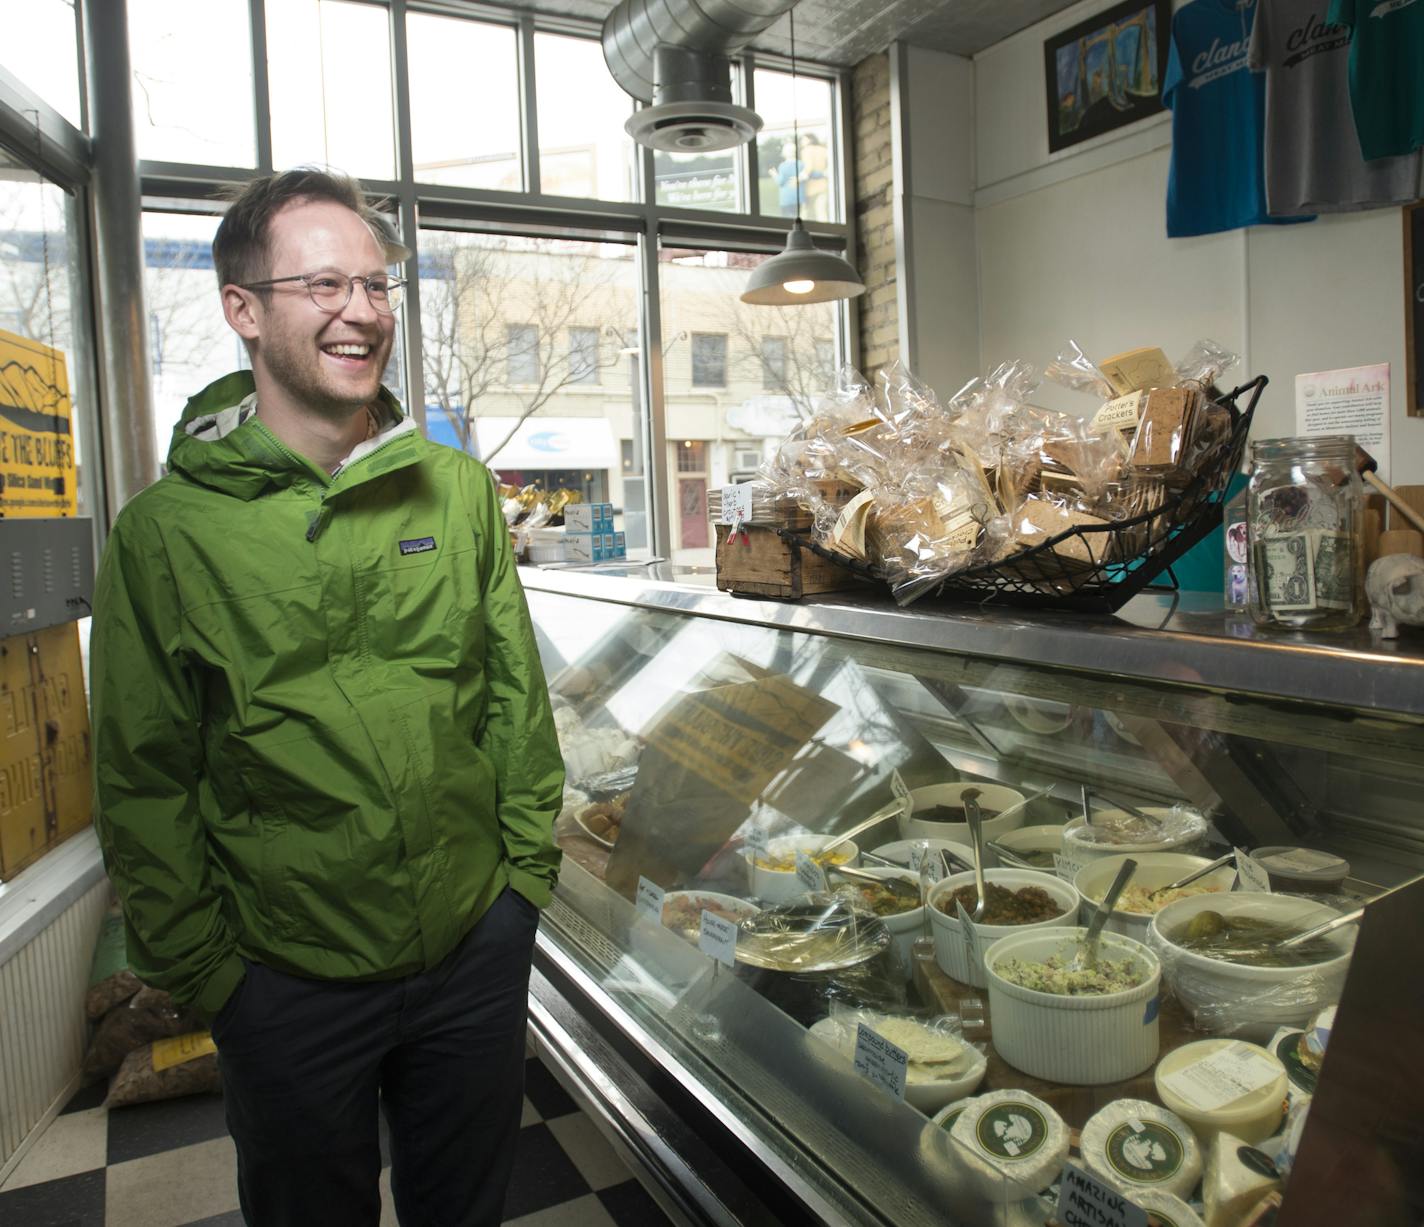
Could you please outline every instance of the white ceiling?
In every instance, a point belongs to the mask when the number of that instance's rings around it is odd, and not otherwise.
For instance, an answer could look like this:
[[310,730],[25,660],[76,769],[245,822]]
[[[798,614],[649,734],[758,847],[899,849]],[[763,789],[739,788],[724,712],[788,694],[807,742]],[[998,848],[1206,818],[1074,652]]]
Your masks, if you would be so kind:
[[[1076,0],[801,0],[795,10],[798,57],[847,68],[900,39],[921,47],[969,56],[1020,30],[1071,5]],[[539,11],[601,20],[616,4],[616,0],[537,0],[535,6]],[[782,55],[789,54],[789,17],[784,17],[753,42],[754,48]]]

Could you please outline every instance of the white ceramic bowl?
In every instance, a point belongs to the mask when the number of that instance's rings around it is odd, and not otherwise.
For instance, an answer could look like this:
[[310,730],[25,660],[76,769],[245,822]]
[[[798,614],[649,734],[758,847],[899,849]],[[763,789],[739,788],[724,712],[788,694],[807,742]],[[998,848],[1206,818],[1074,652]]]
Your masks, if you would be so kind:
[[1160,956],[1167,981],[1203,1031],[1265,1043],[1278,1027],[1304,1027],[1318,1010],[1340,999],[1357,931],[1350,925],[1325,937],[1340,953],[1324,962],[1303,967],[1255,967],[1221,961],[1182,948],[1173,941],[1201,911],[1214,910],[1225,916],[1242,916],[1304,928],[1330,919],[1340,913],[1333,908],[1294,896],[1247,891],[1182,899],[1166,907],[1154,917],[1149,932],[1149,946]]
[[[924,907],[919,905],[907,911],[879,917],[892,935],[892,957],[898,970],[908,979],[913,971],[913,942],[923,933]],[[909,882],[918,889],[918,874],[909,871],[876,866],[862,866],[861,871],[879,878],[897,878]],[[832,876],[832,886],[838,881]]]
[[1139,986],[1111,994],[1072,996],[1048,993],[1015,985],[995,974],[995,966],[1007,959],[1039,961],[1056,954],[1071,958],[1085,931],[1077,927],[1050,927],[1018,932],[996,941],[985,953],[994,1048],[1006,1062],[1030,1076],[1077,1085],[1100,1085],[1132,1078],[1153,1066],[1159,1052],[1158,1007],[1161,967],[1156,956],[1143,944],[1117,934],[1103,934],[1099,943],[1099,958],[1130,959],[1147,974]]
[[[1138,864],[1128,887],[1141,887],[1150,890],[1163,886],[1209,864],[1207,858],[1178,853],[1141,853],[1131,856]],[[1096,908],[1096,902],[1104,895],[1127,856],[1120,855],[1095,860],[1082,868],[1073,879],[1081,900],[1080,918],[1083,924],[1088,924]],[[1136,913],[1125,911],[1120,904],[1104,928],[1146,943],[1153,913]],[[1224,866],[1189,886],[1215,887],[1218,895],[1231,890],[1235,877],[1235,867]]]
[[[874,855],[893,861],[908,868],[911,862],[911,856],[914,845],[920,841],[910,840],[901,840],[879,846],[871,851]],[[973,864],[973,855],[971,847],[967,844],[944,839],[928,839],[931,849],[942,849],[958,857],[969,865]],[[986,865],[996,864],[992,852],[986,848]]]
[[700,908],[690,930],[675,927],[670,921],[668,909],[686,901],[702,901],[720,909],[736,922],[756,914],[761,910],[757,905],[741,898],[716,892],[691,889],[693,890],[666,891],[663,900],[662,924],[679,935],[696,943],[700,933]]
[[[1012,851],[1023,853],[1036,853],[1059,854],[1062,848],[1064,826],[1060,824],[1045,824],[1019,827],[996,837],[996,841]],[[1055,867],[1051,860],[1042,868],[1042,872],[1055,873]],[[994,856],[994,863],[1000,863],[998,858]]]
[[[907,815],[902,808],[900,816],[900,832],[903,839],[944,839],[968,845],[971,839],[967,822],[942,822],[928,820],[914,816],[940,805],[960,806],[963,791],[977,787],[981,794],[978,799],[984,818],[983,831],[986,838],[997,838],[1003,833],[1021,826],[1026,808],[1020,804],[1026,799],[1021,792],[1003,786],[960,781],[955,783],[926,786],[912,790],[910,794],[911,808]],[[1020,807],[1002,819],[994,816],[1014,806]]]
[[1036,928],[1055,927],[1073,923],[1077,916],[1079,898],[1074,887],[1050,874],[1030,870],[990,869],[985,871],[986,882],[1000,885],[1010,889],[1028,886],[1040,887],[1063,906],[1062,915],[1026,925],[974,924],[973,953],[967,949],[958,917],[947,915],[936,906],[936,901],[950,895],[962,886],[974,884],[975,878],[972,872],[951,875],[935,885],[929,895],[931,925],[935,941],[936,961],[941,970],[958,982],[982,988],[986,984],[983,961],[986,950],[1004,936]]
[[[965,1072],[957,1077],[924,1081],[906,1081],[905,1101],[927,1115],[935,1114],[952,1104],[969,1096],[977,1089],[987,1070],[987,1057],[974,1048],[966,1045],[971,1061]],[[825,1018],[812,1025],[807,1032],[830,1047],[838,1061],[847,1069],[852,1068],[845,1056],[844,1042],[853,1051],[854,1023],[835,1018]]]
[[[775,870],[758,865],[754,856],[748,853],[747,860],[751,893],[756,897],[771,903],[784,903],[806,893],[807,889],[796,874],[794,867],[788,870]],[[770,857],[793,856],[799,850],[812,855],[837,838],[833,835],[804,833],[773,838],[767,841],[767,852]],[[859,861],[859,848],[853,841],[846,841],[835,852],[848,852],[848,859],[841,863],[856,866]]]
[[[1165,826],[1160,833],[1132,841],[1114,842],[1085,837],[1086,825],[1080,817],[1068,823],[1064,829],[1062,854],[1073,875],[1090,861],[1114,856],[1153,852],[1194,852],[1206,838],[1207,822],[1198,815],[1175,807],[1143,806],[1142,811],[1150,816],[1164,820]],[[1133,823],[1132,816],[1118,809],[1094,810],[1094,825],[1100,827],[1105,823]]]

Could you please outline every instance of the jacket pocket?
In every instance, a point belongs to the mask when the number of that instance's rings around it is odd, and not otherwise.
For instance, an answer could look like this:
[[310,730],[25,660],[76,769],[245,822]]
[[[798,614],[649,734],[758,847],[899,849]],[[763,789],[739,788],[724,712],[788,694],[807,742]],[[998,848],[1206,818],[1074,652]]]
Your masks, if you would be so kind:
[[290,846],[290,826],[265,783],[253,771],[244,771],[243,776],[253,812],[260,824],[259,855],[256,877],[262,913],[267,919],[272,937],[289,938],[293,936],[297,925],[296,913],[292,903],[292,890],[287,867],[287,853]]

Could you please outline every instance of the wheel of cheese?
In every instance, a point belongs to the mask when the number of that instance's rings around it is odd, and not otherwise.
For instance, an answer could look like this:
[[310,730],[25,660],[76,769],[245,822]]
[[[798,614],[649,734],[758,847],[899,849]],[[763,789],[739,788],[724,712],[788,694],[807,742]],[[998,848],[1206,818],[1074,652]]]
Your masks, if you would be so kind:
[[1182,1198],[1191,1194],[1202,1174],[1202,1154],[1191,1128],[1176,1114],[1144,1100],[1124,1099],[1110,1103],[1088,1120],[1081,1133],[1080,1151],[1088,1169],[1111,1185],[1132,1196],[1139,1189],[1159,1190]]
[[1202,1189],[1206,1227],[1235,1227],[1250,1209],[1282,1185],[1268,1158],[1240,1138],[1223,1132],[1213,1139],[1208,1150]]
[[[1286,1071],[1280,1060],[1261,1046],[1234,1039],[1216,1038],[1190,1043],[1172,1051],[1159,1061],[1154,1077],[1157,1093],[1163,1104],[1187,1122],[1204,1146],[1218,1133],[1228,1132],[1252,1144],[1270,1136],[1279,1126],[1284,1115],[1288,1083]],[[1240,1094],[1231,1095],[1230,1086],[1244,1081],[1253,1088]],[[1224,1077],[1215,1071],[1226,1066]]]
[[996,1203],[1014,1202],[1038,1193],[1058,1177],[1069,1148],[1069,1131],[1060,1116],[1047,1104],[1024,1091],[1004,1090],[969,1099],[950,1130],[957,1152],[982,1197]]

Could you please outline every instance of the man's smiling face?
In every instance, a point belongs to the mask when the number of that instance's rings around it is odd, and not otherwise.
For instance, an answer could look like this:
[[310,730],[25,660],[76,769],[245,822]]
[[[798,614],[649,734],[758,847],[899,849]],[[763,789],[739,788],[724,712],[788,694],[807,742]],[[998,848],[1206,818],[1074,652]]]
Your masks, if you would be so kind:
[[[317,307],[301,281],[274,286],[258,299],[259,333],[252,357],[255,371],[263,372],[298,409],[342,421],[375,399],[394,338],[395,316],[374,310],[362,285],[355,285],[350,300],[340,312],[328,313]],[[268,248],[271,254],[270,279],[325,271],[341,279],[385,273],[383,251],[368,226],[348,208],[330,201],[307,201],[290,204],[274,216],[268,228]]]

